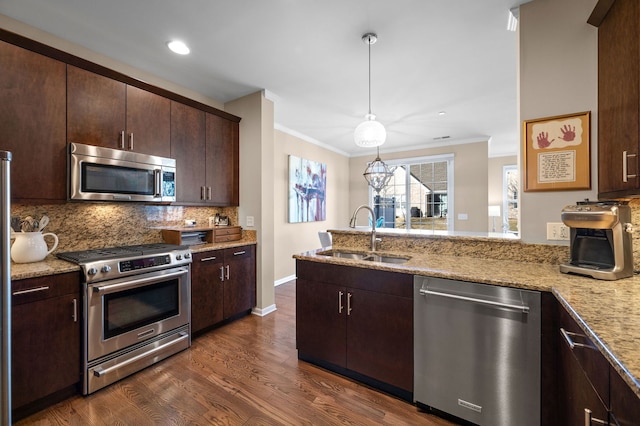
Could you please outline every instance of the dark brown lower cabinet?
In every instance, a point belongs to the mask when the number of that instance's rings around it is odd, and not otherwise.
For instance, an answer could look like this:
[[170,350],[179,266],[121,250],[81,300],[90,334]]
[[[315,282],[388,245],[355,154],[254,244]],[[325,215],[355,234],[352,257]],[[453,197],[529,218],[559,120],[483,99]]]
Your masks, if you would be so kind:
[[80,278],[77,272],[15,281],[12,284],[12,401],[14,421],[77,392],[81,376],[81,305]]
[[413,390],[413,275],[297,260],[296,308],[296,326],[298,355],[300,359],[316,363],[340,373],[366,382],[410,400]]
[[191,318],[191,331],[196,334],[209,328],[223,321],[250,311],[256,305],[256,271],[255,244],[237,247],[210,251],[198,253],[194,253],[192,265]]
[[191,282],[191,331],[195,334],[223,320],[222,306],[223,302],[223,287],[221,279],[221,270],[224,266],[224,250],[215,250],[201,253],[194,253],[192,257]]
[[640,424],[640,399],[632,390],[615,369],[611,366],[610,375],[610,398],[611,406],[610,408],[611,424],[619,426],[634,426]]
[[[559,318],[558,341],[558,399],[557,403],[560,425],[594,425],[631,426],[640,424],[640,399],[589,338],[565,309],[558,302]],[[591,416],[591,423],[587,420]]]

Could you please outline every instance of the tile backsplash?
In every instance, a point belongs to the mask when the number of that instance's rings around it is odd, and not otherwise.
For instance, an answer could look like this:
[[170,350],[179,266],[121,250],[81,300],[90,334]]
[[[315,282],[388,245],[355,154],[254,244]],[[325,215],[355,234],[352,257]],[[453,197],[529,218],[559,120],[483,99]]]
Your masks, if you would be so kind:
[[12,204],[11,215],[23,218],[29,215],[38,220],[45,214],[51,219],[44,231],[56,234],[59,239],[59,245],[55,252],[81,250],[126,245],[162,242],[160,227],[183,227],[185,219],[192,219],[196,221],[197,226],[208,226],[208,218],[217,214],[229,216],[230,225],[238,225],[237,207],[195,207],[118,203],[67,203],[50,205],[28,205]]

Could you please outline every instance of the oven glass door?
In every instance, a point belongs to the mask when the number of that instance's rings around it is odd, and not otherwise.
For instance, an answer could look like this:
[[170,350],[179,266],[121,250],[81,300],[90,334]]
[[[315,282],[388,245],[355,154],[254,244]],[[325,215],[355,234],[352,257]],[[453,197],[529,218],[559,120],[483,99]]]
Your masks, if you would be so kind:
[[93,360],[144,341],[179,327],[189,324],[190,312],[190,271],[188,267],[178,267],[110,281],[89,284],[85,293],[86,339],[87,362]]
[[178,315],[180,311],[179,300],[180,280],[175,278],[164,282],[105,295],[103,300],[104,306],[104,321],[103,325],[104,337],[107,339],[168,318]]

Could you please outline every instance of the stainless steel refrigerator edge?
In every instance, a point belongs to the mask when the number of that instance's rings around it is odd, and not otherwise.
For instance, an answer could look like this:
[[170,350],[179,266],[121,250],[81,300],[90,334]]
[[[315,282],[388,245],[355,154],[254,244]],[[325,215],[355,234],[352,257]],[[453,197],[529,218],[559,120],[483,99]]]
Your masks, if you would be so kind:
[[505,426],[540,425],[541,353],[541,294],[535,291],[419,276],[414,279],[414,400],[418,403],[480,425]]
[[0,346],[0,381],[1,386],[0,405],[0,425],[8,425],[12,424],[11,411],[11,281],[10,240],[10,169],[11,153],[6,151],[0,151],[0,219],[1,225],[0,230],[1,252],[1,282],[2,291],[0,295],[0,328],[2,335]]

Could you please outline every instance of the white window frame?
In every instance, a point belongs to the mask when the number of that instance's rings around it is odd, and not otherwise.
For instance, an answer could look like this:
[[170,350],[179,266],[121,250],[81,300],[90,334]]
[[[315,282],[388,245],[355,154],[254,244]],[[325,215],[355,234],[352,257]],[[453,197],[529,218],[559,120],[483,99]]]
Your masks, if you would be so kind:
[[[454,193],[454,153],[442,154],[430,156],[416,157],[388,160],[383,160],[389,167],[403,166],[409,166],[415,164],[438,162],[447,161],[447,231],[454,231],[455,218]],[[374,189],[368,186],[368,192],[369,206],[373,208]],[[408,206],[411,204],[410,191],[406,191],[406,196],[405,205]],[[410,185],[410,173],[406,173],[405,189]],[[410,220],[405,220],[405,229],[410,229]]]
[[[508,194],[508,184],[507,173],[514,170],[517,175],[518,171],[518,165],[504,165],[503,168],[502,180],[503,184],[503,216],[502,233],[509,233],[519,235],[520,231],[520,217],[518,213],[518,231],[510,231],[508,222],[509,202],[510,202]],[[520,208],[521,200],[520,187],[518,184],[518,196],[517,198],[518,208]]]

